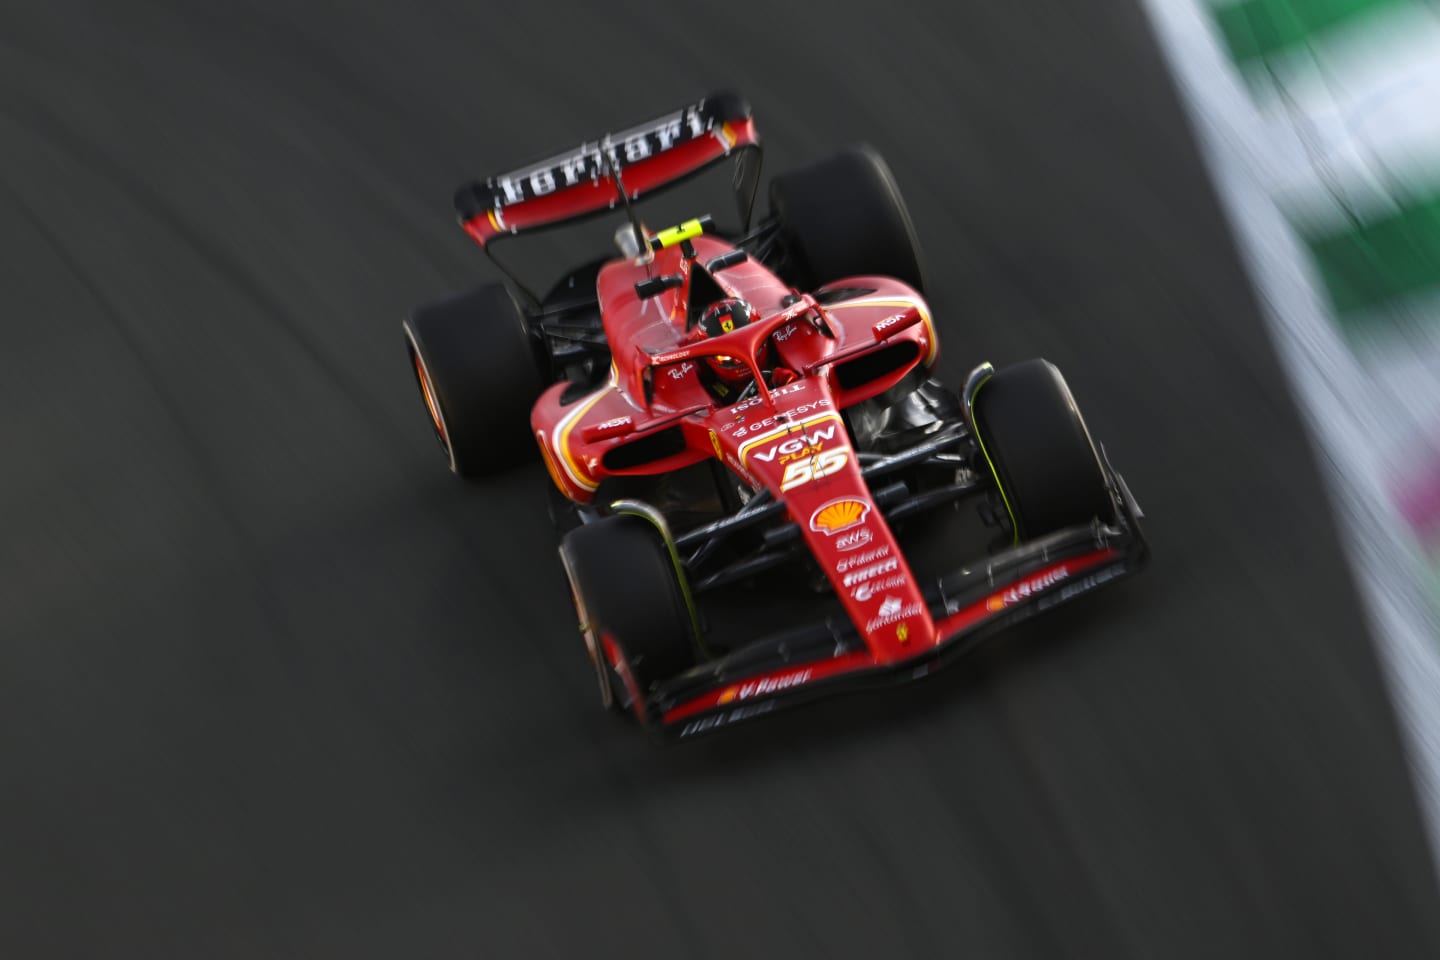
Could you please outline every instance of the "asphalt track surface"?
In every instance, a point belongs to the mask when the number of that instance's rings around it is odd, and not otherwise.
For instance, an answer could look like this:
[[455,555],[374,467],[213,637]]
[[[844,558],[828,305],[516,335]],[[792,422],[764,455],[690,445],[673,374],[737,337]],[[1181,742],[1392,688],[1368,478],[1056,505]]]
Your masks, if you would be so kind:
[[[642,5],[48,3],[0,10],[0,436],[0,954],[7,957],[888,956],[1440,956],[1440,910],[1394,726],[1308,446],[1142,18],[1127,4],[1025,2],[917,9],[831,6],[802,14],[774,4]],[[405,365],[398,319],[412,304],[493,276],[450,219],[453,185],[645,117],[727,84],[754,101],[773,173],[863,137],[890,157],[927,250],[951,379],[974,362],[1045,355],[1065,368],[1089,418],[1148,511],[1156,562],[1143,576],[1036,621],[923,685],[822,704],[696,744],[660,750],[596,707],[547,523],[541,467],[475,487],[443,470]]]

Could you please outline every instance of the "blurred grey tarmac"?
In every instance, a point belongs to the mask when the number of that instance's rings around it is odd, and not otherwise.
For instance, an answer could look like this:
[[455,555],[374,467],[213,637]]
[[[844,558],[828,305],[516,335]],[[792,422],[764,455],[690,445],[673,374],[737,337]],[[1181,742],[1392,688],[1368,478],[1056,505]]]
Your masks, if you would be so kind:
[[[1396,735],[1307,443],[1146,27],[1130,4],[1024,2],[919,8],[755,5],[58,2],[0,7],[0,438],[0,955],[7,957],[891,956],[1440,957],[1440,909]],[[1058,363],[1148,512],[1156,562],[1142,577],[1027,625],[941,677],[917,686],[821,704],[723,737],[662,751],[597,709],[552,544],[539,465],[483,488],[452,480],[433,446],[405,365],[398,319],[413,303],[493,276],[450,219],[451,187],[732,84],[753,99],[773,172],[866,138],[890,158],[926,246],[951,380],[974,362],[1044,355]],[[561,264],[584,253],[557,235],[548,249]]]

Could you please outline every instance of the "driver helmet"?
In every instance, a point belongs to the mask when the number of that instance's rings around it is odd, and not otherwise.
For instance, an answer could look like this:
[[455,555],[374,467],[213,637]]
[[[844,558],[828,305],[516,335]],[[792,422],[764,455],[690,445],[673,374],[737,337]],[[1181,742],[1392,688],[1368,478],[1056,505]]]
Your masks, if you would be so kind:
[[[698,328],[704,338],[717,337],[749,324],[755,315],[753,309],[747,301],[737,298],[726,298],[718,301],[707,308],[699,321]],[[712,370],[722,379],[732,383],[750,377],[750,368],[742,358],[712,356],[704,358]]]

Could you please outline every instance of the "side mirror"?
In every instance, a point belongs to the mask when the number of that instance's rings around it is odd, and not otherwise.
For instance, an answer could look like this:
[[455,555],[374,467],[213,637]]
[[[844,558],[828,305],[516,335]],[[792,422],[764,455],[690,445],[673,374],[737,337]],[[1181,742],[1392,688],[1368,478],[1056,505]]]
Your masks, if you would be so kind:
[[706,271],[712,274],[748,260],[748,253],[741,248],[713,258],[704,264]]
[[653,297],[666,290],[681,286],[685,282],[682,274],[670,274],[646,279],[635,284],[635,290],[638,297],[643,300]]

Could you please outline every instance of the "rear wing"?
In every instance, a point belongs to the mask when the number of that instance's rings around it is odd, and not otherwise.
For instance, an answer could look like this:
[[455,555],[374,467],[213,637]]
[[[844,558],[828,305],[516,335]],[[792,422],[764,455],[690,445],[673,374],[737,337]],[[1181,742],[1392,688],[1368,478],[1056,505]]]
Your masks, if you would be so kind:
[[484,248],[497,237],[560,224],[614,209],[617,205],[666,188],[705,169],[735,153],[737,166],[734,182],[742,220],[747,230],[759,179],[759,137],[747,102],[734,93],[715,94],[656,120],[582,144],[577,150],[539,161],[514,171],[465,184],[456,191],[454,202],[461,225]]

